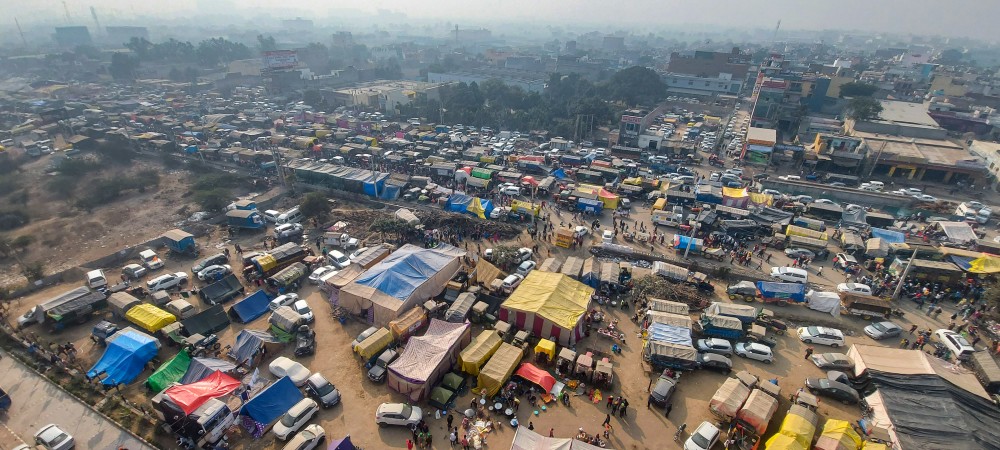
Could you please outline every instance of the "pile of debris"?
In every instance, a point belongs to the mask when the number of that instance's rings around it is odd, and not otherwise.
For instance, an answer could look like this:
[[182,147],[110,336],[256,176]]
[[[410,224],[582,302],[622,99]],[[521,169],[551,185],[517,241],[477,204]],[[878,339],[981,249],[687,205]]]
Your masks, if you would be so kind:
[[710,304],[710,299],[696,287],[688,284],[671,282],[664,278],[652,275],[636,279],[631,292],[634,304],[650,298],[655,298],[688,304],[692,311],[699,311],[705,309]]
[[[338,210],[333,213],[340,220],[346,221],[353,225],[351,232],[352,236],[364,240],[372,233],[397,234],[413,237],[418,236],[417,230],[439,230],[451,232],[460,232],[464,236],[468,237],[477,232],[499,232],[501,241],[515,238],[522,232],[522,228],[509,223],[499,222],[486,222],[469,215],[445,212],[446,211],[418,209],[413,211],[420,220],[420,224],[416,227],[406,225],[403,221],[396,218],[393,211],[387,209],[383,210],[360,209],[358,210]],[[398,222],[398,227],[387,225]]]

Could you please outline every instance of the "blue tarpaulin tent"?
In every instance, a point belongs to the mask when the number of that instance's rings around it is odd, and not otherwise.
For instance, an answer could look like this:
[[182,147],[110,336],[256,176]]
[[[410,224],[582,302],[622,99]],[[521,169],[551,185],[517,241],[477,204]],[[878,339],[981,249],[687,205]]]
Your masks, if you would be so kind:
[[561,169],[556,169],[551,172],[550,175],[551,175],[558,179],[563,179],[567,178],[567,176],[564,170],[560,168]]
[[233,346],[228,354],[232,358],[239,364],[249,364],[257,353],[265,343],[280,343],[280,340],[266,331],[260,330],[245,330],[241,331],[237,337]]
[[472,197],[462,194],[452,194],[449,198],[446,204],[446,209],[450,211],[462,213],[467,213],[469,203],[472,201]]
[[899,232],[878,228],[871,228],[872,238],[879,238],[883,239],[886,243],[905,243],[905,234]]
[[[267,387],[244,404],[240,411],[239,415],[244,417],[243,423],[255,438],[260,438],[270,425],[299,401],[303,398],[303,395],[287,375]],[[248,423],[252,427],[247,427]]]
[[107,348],[99,361],[87,372],[87,376],[93,378],[105,373],[108,375],[102,380],[102,384],[109,386],[131,383],[142,371],[145,365],[156,356],[158,349],[158,341],[151,336],[133,329],[128,328],[117,333],[109,339]]
[[228,361],[214,358],[193,358],[186,372],[180,380],[179,383],[184,385],[194,383],[202,380],[216,371],[227,373],[235,370],[236,365]]
[[236,320],[241,323],[248,323],[264,315],[268,310],[268,306],[270,299],[264,290],[259,290],[233,305],[230,310],[230,315]]
[[662,342],[667,342],[688,347],[693,347],[690,329],[666,324],[658,322],[653,322],[648,329],[650,340]]
[[393,258],[394,254],[356,279],[354,283],[374,288],[383,293],[400,300],[405,300],[418,288],[454,260],[452,255],[428,251],[417,251],[402,255],[398,258]]

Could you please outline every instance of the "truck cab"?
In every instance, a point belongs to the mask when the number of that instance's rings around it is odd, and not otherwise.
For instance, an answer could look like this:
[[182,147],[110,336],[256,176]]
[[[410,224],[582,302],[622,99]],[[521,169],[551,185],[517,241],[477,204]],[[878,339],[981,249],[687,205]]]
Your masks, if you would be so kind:
[[139,256],[143,264],[147,269],[152,270],[156,270],[162,268],[164,265],[163,261],[160,259],[155,251],[150,249],[140,251]]

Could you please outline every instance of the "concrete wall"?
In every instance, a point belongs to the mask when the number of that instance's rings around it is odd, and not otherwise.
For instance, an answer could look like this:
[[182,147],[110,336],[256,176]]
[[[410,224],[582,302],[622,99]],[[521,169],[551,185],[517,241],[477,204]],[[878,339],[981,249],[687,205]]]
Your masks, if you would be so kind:
[[774,189],[789,195],[809,195],[815,198],[825,198],[844,203],[850,203],[864,206],[883,207],[909,207],[916,203],[914,199],[897,195],[871,192],[850,188],[832,187],[825,184],[805,182],[789,181],[777,179],[770,179],[760,182],[765,189]]

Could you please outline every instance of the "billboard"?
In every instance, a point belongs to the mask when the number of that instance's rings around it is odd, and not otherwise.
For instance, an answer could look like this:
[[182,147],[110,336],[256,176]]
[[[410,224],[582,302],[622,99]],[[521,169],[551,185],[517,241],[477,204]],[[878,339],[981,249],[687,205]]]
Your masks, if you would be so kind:
[[297,66],[297,52],[290,50],[263,51],[264,69],[276,69],[291,68]]

